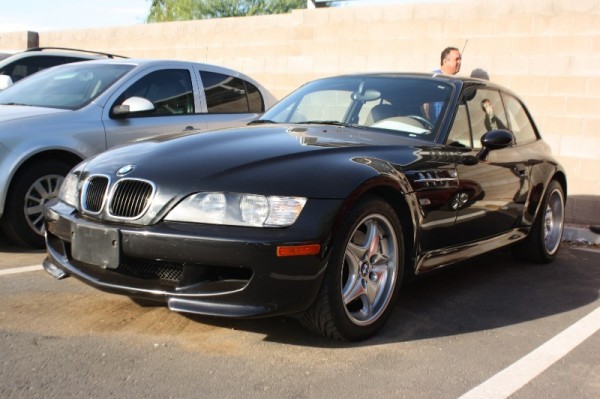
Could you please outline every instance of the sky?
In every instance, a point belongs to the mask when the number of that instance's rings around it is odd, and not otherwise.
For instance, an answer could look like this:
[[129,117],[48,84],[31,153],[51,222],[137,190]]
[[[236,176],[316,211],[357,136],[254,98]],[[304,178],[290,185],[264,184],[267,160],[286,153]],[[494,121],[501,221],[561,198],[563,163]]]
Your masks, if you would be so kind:
[[[32,31],[37,32],[127,26],[144,23],[149,11],[151,0],[19,0],[0,0],[0,32],[7,32]],[[403,3],[418,2],[424,0],[354,0],[353,4],[386,3],[399,2]],[[443,0],[428,0],[432,1],[445,1]]]
[[37,32],[121,26],[127,26],[144,23],[150,7],[151,1],[147,0],[97,0],[93,1],[87,0],[0,0],[0,32],[15,32],[27,30]]

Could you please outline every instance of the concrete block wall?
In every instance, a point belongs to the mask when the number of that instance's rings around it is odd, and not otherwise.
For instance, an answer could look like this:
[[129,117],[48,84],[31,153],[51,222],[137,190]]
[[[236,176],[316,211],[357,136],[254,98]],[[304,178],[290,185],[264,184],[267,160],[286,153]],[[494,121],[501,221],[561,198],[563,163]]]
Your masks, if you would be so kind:
[[20,51],[29,48],[38,46],[39,36],[37,32],[24,31],[26,32],[16,32],[0,33],[0,52],[8,51],[13,52]]
[[[527,103],[539,128],[568,173],[569,189],[568,220],[573,223],[600,224],[600,56],[600,0],[505,0],[499,3],[482,0],[456,1],[298,10],[288,14],[126,26],[97,29],[39,32],[39,46],[78,47],[111,52],[132,57],[185,59],[222,65],[239,70],[256,78],[281,98],[304,82],[320,77],[345,73],[373,71],[411,71],[428,72],[439,66],[441,49],[449,45],[465,48],[461,74],[468,75],[476,68],[484,69],[492,79],[517,92]],[[22,33],[0,34],[0,49],[23,49]]]

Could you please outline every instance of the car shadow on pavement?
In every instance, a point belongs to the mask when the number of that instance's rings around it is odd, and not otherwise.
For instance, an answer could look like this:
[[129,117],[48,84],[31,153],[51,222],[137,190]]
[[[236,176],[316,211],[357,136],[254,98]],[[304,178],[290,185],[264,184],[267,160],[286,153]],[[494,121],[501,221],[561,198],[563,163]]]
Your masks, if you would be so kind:
[[600,252],[583,252],[564,247],[552,264],[537,264],[514,260],[508,250],[498,251],[420,280],[406,286],[391,317],[380,337],[389,341],[410,341],[462,334],[498,328],[543,318],[577,309],[598,300],[600,285]]
[[502,250],[470,260],[406,284],[402,289],[392,315],[383,329],[370,339],[355,343],[336,342],[305,330],[297,320],[279,317],[251,320],[222,320],[190,315],[191,319],[224,327],[264,334],[266,341],[313,347],[343,348],[378,345],[450,336],[498,328],[543,318],[580,308],[597,300],[600,287],[600,252],[586,252],[565,247],[553,263],[543,265],[518,261],[513,258],[508,250]]
[[15,244],[9,240],[0,229],[0,253],[43,253],[47,250],[43,249],[33,248],[25,246]]

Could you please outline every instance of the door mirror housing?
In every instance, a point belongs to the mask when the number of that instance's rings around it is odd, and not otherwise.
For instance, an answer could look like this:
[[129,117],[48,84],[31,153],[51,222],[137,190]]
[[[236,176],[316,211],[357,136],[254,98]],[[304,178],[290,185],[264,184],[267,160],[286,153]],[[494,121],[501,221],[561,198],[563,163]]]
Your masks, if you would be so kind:
[[129,115],[142,113],[147,112],[151,112],[155,110],[154,104],[146,98],[134,96],[127,99],[120,105],[115,105],[112,110],[113,115],[117,117],[125,117]]
[[0,91],[1,91],[9,87],[13,84],[12,78],[8,75],[0,75]]
[[484,161],[491,150],[503,149],[512,145],[514,141],[514,137],[512,133],[505,129],[496,129],[498,130],[493,130],[486,133],[481,137],[482,150],[478,153],[477,158]]

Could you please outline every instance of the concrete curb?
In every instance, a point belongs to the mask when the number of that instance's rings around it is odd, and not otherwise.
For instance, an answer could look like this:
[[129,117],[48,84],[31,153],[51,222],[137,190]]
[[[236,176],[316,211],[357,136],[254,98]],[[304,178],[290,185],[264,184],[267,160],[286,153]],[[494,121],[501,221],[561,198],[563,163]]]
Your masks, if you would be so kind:
[[600,245],[600,234],[597,234],[591,231],[588,226],[573,225],[565,224],[562,238],[564,242],[565,241],[584,244],[595,245]]

